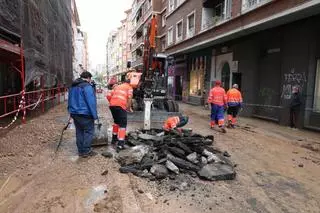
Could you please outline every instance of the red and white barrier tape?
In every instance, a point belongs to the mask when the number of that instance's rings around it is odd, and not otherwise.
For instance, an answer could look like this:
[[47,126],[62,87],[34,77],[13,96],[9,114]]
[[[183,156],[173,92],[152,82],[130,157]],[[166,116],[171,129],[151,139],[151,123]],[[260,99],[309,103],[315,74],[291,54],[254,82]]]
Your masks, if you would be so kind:
[[[21,93],[22,95],[19,106],[18,110],[15,115],[13,119],[8,125],[4,127],[0,127],[0,131],[2,129],[6,129],[13,125],[17,119],[20,111],[22,110],[25,105],[25,92],[24,89]],[[23,120],[24,120],[26,115],[26,111],[24,110],[23,116]]]

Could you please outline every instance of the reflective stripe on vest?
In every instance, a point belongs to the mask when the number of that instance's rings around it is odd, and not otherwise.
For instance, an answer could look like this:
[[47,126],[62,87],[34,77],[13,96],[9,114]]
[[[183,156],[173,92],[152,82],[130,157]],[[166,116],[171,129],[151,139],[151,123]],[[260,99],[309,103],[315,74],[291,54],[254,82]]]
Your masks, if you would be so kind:
[[223,105],[226,103],[226,95],[225,90],[221,87],[215,87],[211,89],[210,92],[208,99],[208,102],[211,103],[222,106]]
[[127,103],[128,99],[132,97],[132,95],[133,91],[131,86],[127,83],[124,83],[114,88],[112,97],[111,98],[110,102],[110,106],[119,106],[125,110],[127,110]]
[[238,103],[238,104],[242,103],[242,99],[241,94],[238,90],[233,88],[234,89],[230,89],[227,94],[227,102],[230,103]]

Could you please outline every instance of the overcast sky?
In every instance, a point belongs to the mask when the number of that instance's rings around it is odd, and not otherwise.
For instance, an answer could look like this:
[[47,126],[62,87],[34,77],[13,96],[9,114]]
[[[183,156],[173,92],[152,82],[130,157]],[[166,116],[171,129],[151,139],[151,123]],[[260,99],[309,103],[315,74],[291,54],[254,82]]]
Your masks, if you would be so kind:
[[82,29],[88,33],[89,56],[89,60],[93,69],[98,64],[105,64],[106,60],[106,42],[110,31],[115,29],[121,25],[120,21],[125,18],[125,13],[123,12],[131,7],[132,0],[76,0],[79,15]]

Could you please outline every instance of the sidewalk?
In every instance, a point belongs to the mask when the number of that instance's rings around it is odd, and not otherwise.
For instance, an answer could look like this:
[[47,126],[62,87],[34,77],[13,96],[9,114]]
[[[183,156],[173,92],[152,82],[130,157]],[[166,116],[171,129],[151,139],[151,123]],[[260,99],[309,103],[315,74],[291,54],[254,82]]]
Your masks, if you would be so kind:
[[[255,132],[263,135],[277,138],[291,143],[296,144],[314,151],[320,151],[320,133],[302,129],[293,129],[289,127],[283,126],[276,123],[255,118],[246,117],[242,117],[240,112],[238,120],[239,129],[244,131],[251,132]],[[206,109],[202,106],[195,106],[182,103],[179,102],[180,110],[187,115],[197,115],[202,118],[208,120],[208,127],[210,120],[210,110]]]

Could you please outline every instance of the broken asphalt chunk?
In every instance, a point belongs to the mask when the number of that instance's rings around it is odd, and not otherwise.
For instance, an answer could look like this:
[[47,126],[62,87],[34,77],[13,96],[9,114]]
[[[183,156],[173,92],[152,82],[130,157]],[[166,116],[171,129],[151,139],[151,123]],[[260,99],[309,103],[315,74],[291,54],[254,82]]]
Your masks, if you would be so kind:
[[174,157],[173,155],[169,154],[168,153],[167,158],[171,161],[177,166],[180,168],[181,168],[194,171],[199,171],[200,169],[200,167],[190,162],[184,160],[180,158]]
[[156,164],[152,166],[150,170],[150,171],[156,178],[157,179],[162,179],[167,177],[168,173],[168,172],[167,168],[163,165],[160,164]]
[[119,153],[119,154],[115,156],[116,159],[122,166],[127,165],[138,163],[140,163],[140,162],[145,155],[149,152],[149,147],[145,145],[138,145],[124,150],[120,152]]
[[198,173],[199,177],[204,179],[207,180],[215,181],[220,180],[232,180],[236,177],[236,173],[233,168],[232,166],[225,164],[215,163],[213,164],[209,164],[204,166]]
[[169,160],[168,161],[167,159],[166,164],[167,169],[175,173],[175,174],[179,174],[179,169],[174,163]]

